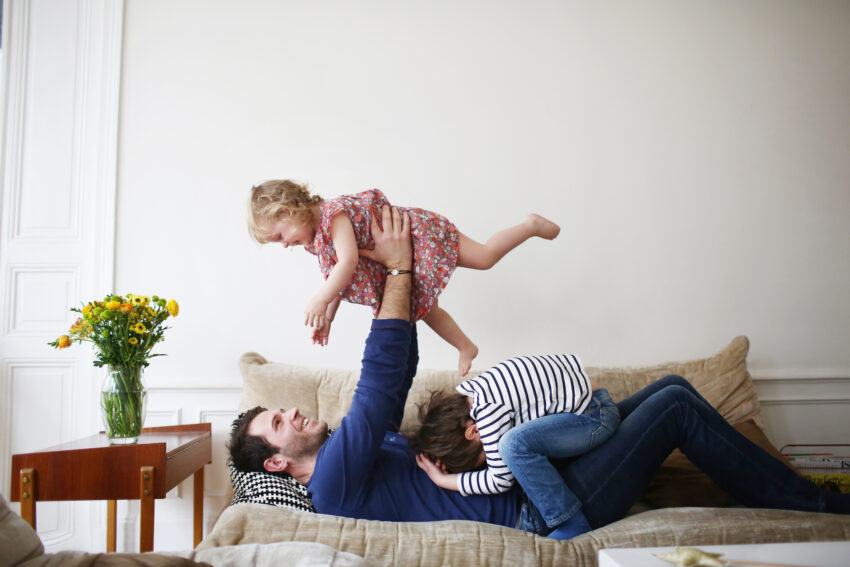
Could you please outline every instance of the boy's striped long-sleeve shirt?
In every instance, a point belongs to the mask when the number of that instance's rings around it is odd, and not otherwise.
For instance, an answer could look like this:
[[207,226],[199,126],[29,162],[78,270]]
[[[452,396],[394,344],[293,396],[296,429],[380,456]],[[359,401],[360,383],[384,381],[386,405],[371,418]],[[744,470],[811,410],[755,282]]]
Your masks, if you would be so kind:
[[498,364],[487,371],[458,385],[457,391],[472,398],[470,414],[477,425],[486,458],[487,468],[458,474],[458,490],[465,496],[473,494],[498,494],[509,490],[515,483],[514,476],[502,460],[498,451],[499,440],[508,430],[517,425],[546,415],[565,412],[579,414],[585,410],[591,399],[591,384],[577,355],[524,356],[510,359]]

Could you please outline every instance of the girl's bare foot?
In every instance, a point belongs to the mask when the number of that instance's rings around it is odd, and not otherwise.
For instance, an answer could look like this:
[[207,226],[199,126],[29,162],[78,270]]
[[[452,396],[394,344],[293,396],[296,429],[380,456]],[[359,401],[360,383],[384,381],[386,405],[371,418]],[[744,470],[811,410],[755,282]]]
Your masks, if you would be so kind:
[[531,227],[534,235],[546,239],[551,240],[557,237],[560,231],[560,226],[536,213],[530,213],[526,218],[524,222]]
[[478,347],[469,340],[467,345],[459,349],[459,358],[458,369],[461,375],[462,376],[466,376],[470,370],[472,361],[477,355],[479,351]]

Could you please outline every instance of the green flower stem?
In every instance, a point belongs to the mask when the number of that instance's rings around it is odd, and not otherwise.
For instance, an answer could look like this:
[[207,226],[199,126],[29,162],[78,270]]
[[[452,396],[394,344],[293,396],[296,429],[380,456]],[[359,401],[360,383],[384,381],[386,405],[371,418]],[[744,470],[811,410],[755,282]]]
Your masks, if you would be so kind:
[[108,366],[108,376],[107,380],[111,380],[110,388],[105,388],[102,394],[102,406],[104,414],[104,424],[109,438],[131,438],[140,435],[143,424],[143,413],[146,393],[141,380],[141,366],[116,366]]

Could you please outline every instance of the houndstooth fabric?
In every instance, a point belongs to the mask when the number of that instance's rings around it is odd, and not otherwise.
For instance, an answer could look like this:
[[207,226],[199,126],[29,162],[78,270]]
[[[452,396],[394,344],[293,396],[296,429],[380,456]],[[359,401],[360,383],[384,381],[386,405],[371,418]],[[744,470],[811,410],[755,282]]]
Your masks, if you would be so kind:
[[308,512],[316,512],[307,493],[307,488],[289,475],[280,475],[264,472],[247,472],[239,471],[230,463],[230,474],[234,492],[231,504],[244,503],[257,503],[285,507]]
[[[228,463],[234,493],[231,504],[244,503],[257,503],[285,507],[308,512],[315,512],[306,487],[290,475],[279,475],[267,472],[259,472],[255,471],[245,472],[236,469],[232,463]],[[328,437],[334,432],[335,428],[328,428]]]

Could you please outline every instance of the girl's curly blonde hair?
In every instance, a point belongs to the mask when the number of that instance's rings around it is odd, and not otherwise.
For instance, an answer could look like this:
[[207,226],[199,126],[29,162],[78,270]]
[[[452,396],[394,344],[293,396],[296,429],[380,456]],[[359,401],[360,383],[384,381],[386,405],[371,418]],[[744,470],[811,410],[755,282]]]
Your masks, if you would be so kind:
[[270,180],[252,187],[250,193],[248,226],[251,236],[261,244],[267,243],[265,232],[269,223],[290,215],[304,222],[310,223],[315,219],[311,208],[324,200],[318,195],[311,195],[306,186],[290,180]]

